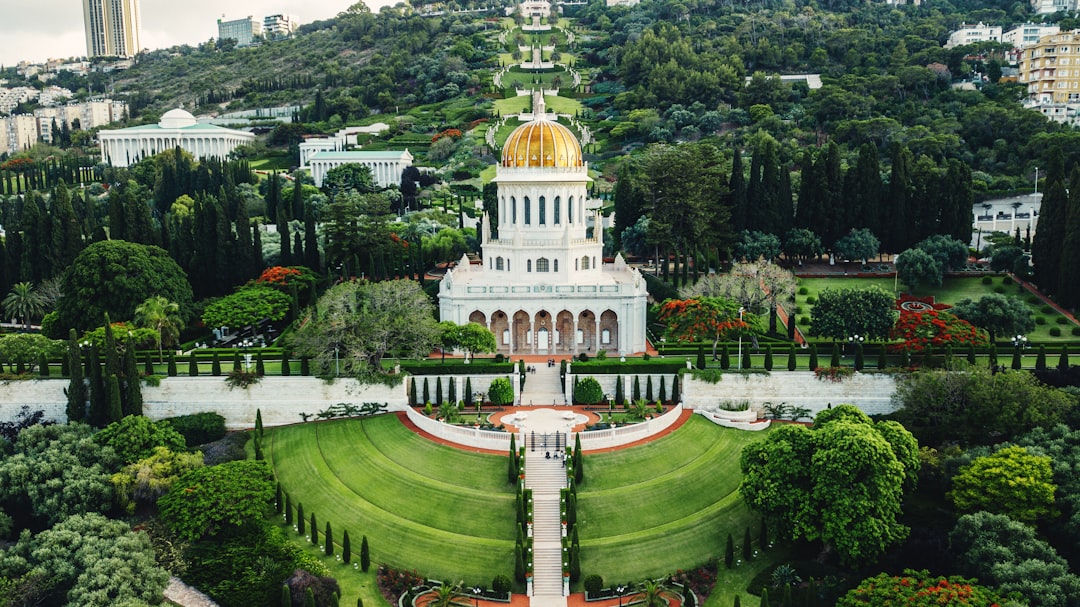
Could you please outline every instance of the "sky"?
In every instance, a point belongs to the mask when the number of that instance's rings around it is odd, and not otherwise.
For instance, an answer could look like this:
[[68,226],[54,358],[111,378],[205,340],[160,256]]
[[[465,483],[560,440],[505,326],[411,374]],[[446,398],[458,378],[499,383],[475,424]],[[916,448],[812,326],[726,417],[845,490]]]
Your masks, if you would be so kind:
[[[302,24],[331,17],[351,6],[356,0],[194,0],[141,0],[141,45],[148,49],[164,48],[179,44],[198,44],[218,35],[216,22],[224,13],[227,21],[252,15],[258,19],[270,14],[284,13],[296,15]],[[85,34],[81,0],[4,0],[0,22],[0,65],[11,66],[22,60],[40,63],[49,58],[65,58],[86,55]],[[382,6],[394,4],[397,0],[364,0],[376,13]]]

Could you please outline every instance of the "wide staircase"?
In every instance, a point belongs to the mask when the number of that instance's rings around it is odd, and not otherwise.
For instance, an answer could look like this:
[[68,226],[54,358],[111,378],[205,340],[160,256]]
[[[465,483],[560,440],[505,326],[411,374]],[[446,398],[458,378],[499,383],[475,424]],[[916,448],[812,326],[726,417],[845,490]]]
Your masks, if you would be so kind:
[[566,598],[563,594],[560,495],[560,490],[566,486],[566,473],[563,458],[554,456],[549,459],[545,457],[546,451],[532,451],[527,449],[525,470],[526,486],[532,490],[533,510],[533,592],[531,600],[531,607],[567,607]]
[[566,405],[567,402],[562,392],[559,372],[560,368],[558,364],[549,367],[545,362],[526,364],[536,371],[527,373],[525,387],[521,394],[520,405],[524,406],[533,405]]

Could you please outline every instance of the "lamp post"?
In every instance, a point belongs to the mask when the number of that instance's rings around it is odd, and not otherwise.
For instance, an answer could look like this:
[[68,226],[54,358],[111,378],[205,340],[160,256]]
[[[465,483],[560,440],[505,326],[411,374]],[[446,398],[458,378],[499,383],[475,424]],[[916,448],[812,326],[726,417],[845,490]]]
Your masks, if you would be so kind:
[[1011,366],[1013,370],[1018,370],[1022,368],[1022,351],[1028,348],[1028,338],[1024,335],[1018,334],[1011,338],[1011,340],[1014,347],[1014,352]]
[[252,345],[252,343],[249,339],[245,339],[240,343],[244,353],[243,355],[245,362],[245,371],[250,373],[251,359],[251,354],[249,353],[249,349]]
[[898,282],[898,269],[896,266],[897,261],[899,256],[894,254],[893,258],[894,272],[894,292],[899,299]]
[[624,593],[626,589],[627,588],[621,585],[616,587],[616,591],[618,596],[619,606],[620,607],[622,607],[622,603],[623,593]]
[[855,334],[848,337],[848,343],[853,345],[857,347],[861,345],[865,340],[865,336]]
[[[738,344],[738,352],[737,356],[738,360],[738,364],[737,369],[741,371],[742,355],[741,357],[742,345],[742,330],[740,325],[739,341]],[[738,311],[740,324],[742,323],[745,310],[741,305]]]
[[474,595],[474,603],[475,607],[478,607],[478,603],[482,590],[479,586],[471,588]]
[[89,353],[92,346],[92,342],[88,340],[83,340],[80,344],[83,356],[84,373],[84,377],[89,377],[91,368],[90,365]]

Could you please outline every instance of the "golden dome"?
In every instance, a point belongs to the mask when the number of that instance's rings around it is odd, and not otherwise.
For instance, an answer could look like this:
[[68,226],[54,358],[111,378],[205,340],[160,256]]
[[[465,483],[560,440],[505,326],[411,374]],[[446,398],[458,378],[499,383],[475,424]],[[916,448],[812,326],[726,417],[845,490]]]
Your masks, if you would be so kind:
[[541,119],[528,122],[520,126],[511,133],[503,148],[501,165],[507,167],[582,167],[582,157],[580,145],[571,130],[559,123]]

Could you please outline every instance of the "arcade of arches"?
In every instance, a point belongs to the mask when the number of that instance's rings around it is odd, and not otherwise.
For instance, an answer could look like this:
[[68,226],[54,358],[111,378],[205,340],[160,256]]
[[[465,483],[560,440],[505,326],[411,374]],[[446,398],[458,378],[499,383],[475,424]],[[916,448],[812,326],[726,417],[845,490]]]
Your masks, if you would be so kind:
[[545,308],[531,313],[520,309],[510,313],[503,310],[496,310],[489,316],[477,309],[470,314],[468,320],[489,328],[495,334],[498,354],[562,354],[595,353],[602,350],[619,353],[619,320],[616,312],[606,308],[598,313],[588,309],[575,312],[564,309],[553,313]]

